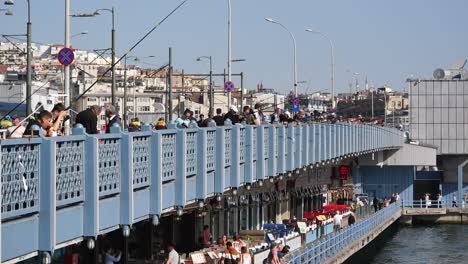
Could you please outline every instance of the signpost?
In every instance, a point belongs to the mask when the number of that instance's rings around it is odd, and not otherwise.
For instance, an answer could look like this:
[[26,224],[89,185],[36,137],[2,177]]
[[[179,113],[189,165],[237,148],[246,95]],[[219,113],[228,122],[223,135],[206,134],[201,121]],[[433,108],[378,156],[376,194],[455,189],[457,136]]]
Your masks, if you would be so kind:
[[295,113],[299,112],[300,108],[300,105],[298,104],[294,104],[292,107],[293,112]]
[[224,87],[225,91],[230,92],[232,92],[233,91],[235,87],[233,82],[231,81],[227,81],[224,83]]
[[58,61],[64,66],[68,66],[69,65],[73,62],[74,58],[74,54],[72,49],[68,48],[64,47],[66,48],[63,48],[58,52],[57,57]]

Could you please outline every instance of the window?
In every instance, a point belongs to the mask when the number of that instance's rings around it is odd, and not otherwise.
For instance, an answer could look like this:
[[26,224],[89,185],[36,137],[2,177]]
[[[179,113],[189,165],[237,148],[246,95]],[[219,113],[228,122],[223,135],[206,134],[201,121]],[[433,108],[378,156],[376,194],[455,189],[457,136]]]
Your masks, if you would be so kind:
[[97,98],[95,97],[90,97],[86,100],[89,102],[96,102],[97,100]]
[[138,109],[138,111],[143,112],[149,112],[150,111],[150,107],[148,106],[139,106]]
[[149,102],[150,99],[146,97],[141,97],[143,98],[137,98],[137,102]]

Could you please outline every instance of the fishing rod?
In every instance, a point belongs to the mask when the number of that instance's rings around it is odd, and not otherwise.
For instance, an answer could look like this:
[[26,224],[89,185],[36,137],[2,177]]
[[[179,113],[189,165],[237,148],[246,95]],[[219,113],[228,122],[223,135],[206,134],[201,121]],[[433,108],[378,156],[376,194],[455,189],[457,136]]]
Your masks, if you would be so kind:
[[12,109],[6,114],[0,118],[0,121],[4,120],[6,116],[10,115],[12,113],[19,107],[24,103],[31,97],[43,88],[44,88],[45,85],[49,83],[49,81],[46,81],[45,83],[32,93],[30,97],[25,98],[24,100],[19,103]]
[[[159,22],[150,30],[139,40],[113,64],[101,75],[105,76],[108,73],[123,59],[138,46],[151,34],[161,25],[172,15],[179,9],[187,2],[190,0],[184,0],[176,7],[165,17]],[[76,102],[84,96],[90,90],[98,83],[99,79],[98,79],[88,87],[85,91],[75,98],[74,102]],[[70,106],[66,108],[69,110],[71,106]]]

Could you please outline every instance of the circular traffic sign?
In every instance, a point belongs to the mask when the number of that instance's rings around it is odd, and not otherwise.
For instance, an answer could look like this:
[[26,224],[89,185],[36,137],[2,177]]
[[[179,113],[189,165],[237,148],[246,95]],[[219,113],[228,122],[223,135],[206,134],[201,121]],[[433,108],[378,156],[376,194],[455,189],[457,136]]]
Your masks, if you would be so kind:
[[74,58],[74,54],[72,49],[68,48],[63,48],[58,52],[57,57],[58,61],[63,65],[66,66],[70,65],[73,62]]
[[233,82],[229,81],[227,81],[226,83],[225,81],[224,87],[225,91],[229,92],[233,91],[235,87]]
[[294,104],[298,105],[300,102],[298,97],[295,97],[293,100],[293,104]]

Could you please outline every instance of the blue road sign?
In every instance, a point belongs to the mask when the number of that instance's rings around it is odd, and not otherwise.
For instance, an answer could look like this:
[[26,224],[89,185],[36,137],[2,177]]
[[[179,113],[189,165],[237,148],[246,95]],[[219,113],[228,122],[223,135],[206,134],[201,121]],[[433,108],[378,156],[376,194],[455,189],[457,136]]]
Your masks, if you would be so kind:
[[300,105],[298,104],[293,104],[292,108],[293,112],[299,112],[300,108]]
[[229,81],[227,81],[226,83],[225,81],[224,87],[225,91],[229,92],[233,91],[235,87],[233,82]]
[[74,58],[74,54],[72,49],[68,48],[63,48],[58,52],[57,56],[58,60],[62,65],[67,66],[73,62]]

